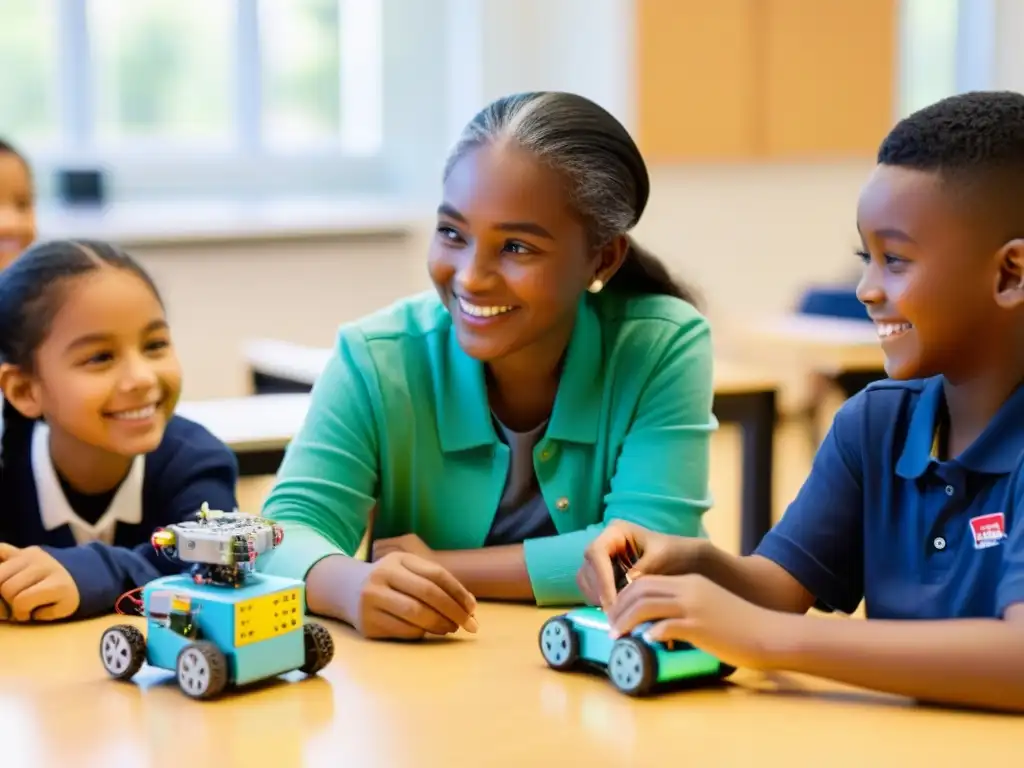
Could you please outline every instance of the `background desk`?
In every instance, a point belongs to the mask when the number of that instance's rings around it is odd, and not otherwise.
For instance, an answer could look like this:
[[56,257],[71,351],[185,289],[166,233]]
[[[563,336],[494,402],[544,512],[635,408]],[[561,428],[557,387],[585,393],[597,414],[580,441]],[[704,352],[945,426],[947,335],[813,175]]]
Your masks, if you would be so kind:
[[178,405],[177,413],[204,426],[236,453],[241,477],[249,477],[275,474],[281,463],[286,448],[304,421],[309,405],[309,394],[289,393],[255,397],[245,397],[183,402]]
[[[773,318],[766,318],[742,330],[736,337],[742,339],[755,359],[759,350],[768,350],[770,354],[783,359],[790,356],[796,365],[818,374],[838,388],[844,398],[849,399],[872,383],[886,378],[883,354],[874,324],[865,318],[860,320],[804,314],[792,314]],[[822,436],[820,420],[825,392],[819,387],[802,409],[812,446],[816,449],[820,444]]]
[[834,379],[849,398],[872,381],[885,378],[883,353],[877,337],[877,330],[871,321],[793,314],[754,323],[743,331],[749,340],[763,348],[774,350],[779,353],[795,353],[807,367]]
[[334,662],[316,678],[306,679],[298,672],[248,692],[209,703],[188,701],[176,688],[169,673],[143,668],[133,684],[108,680],[97,655],[101,631],[123,616],[61,626],[0,626],[0,731],[3,735],[3,768],[53,768],[73,765],[142,768],[310,768],[399,768],[537,766],[595,768],[631,766],[813,766],[844,767],[1012,765],[1019,757],[1021,718],[928,710],[891,697],[874,696],[793,676],[770,682],[750,672],[736,673],[737,684],[714,690],[674,693],[658,699],[634,700],[619,694],[605,678],[549,671],[538,651],[537,631],[550,612],[530,607],[486,604],[479,609],[480,633],[418,644],[377,643],[359,640],[347,628],[331,625],[337,648]]
[[[721,422],[738,424],[742,431],[743,451],[740,551],[745,554],[754,550],[773,523],[774,434],[778,380],[762,370],[716,360],[714,411]],[[251,371],[253,388],[257,394],[278,397],[309,392],[333,352],[328,348],[312,348],[274,340],[257,340],[246,347],[246,358]],[[246,421],[260,421],[255,415],[258,405],[240,403],[233,407],[240,418],[244,409],[250,409],[255,414]],[[206,412],[219,421],[228,419],[231,412],[214,408]],[[269,456],[247,460],[252,467],[273,464],[273,458]],[[237,431],[225,423],[224,435]],[[209,426],[215,434],[220,434],[215,426]]]

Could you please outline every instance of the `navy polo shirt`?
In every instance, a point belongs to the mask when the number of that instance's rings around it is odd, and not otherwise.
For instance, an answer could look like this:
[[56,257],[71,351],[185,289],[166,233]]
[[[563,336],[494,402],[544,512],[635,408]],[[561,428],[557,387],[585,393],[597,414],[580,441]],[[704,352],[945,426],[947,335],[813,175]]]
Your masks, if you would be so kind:
[[1024,449],[1024,385],[1012,394],[980,437],[961,456],[941,462],[932,451],[939,418],[945,410],[942,377],[902,382],[887,380],[872,384],[843,405],[816,456],[809,477],[784,516],[763,541],[755,553],[781,565],[808,589],[822,607],[852,613],[864,598],[867,616],[882,619],[936,619],[1002,616],[1008,606],[1024,599],[1024,482],[1019,467]]

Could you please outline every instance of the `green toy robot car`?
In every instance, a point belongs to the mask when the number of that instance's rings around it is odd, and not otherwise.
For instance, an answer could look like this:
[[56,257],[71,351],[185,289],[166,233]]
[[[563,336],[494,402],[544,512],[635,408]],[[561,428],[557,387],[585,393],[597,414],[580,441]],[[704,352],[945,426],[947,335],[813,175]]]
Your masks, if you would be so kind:
[[613,640],[609,633],[609,623],[603,611],[595,607],[584,607],[547,619],[539,633],[540,650],[547,664],[555,670],[564,671],[585,667],[605,672],[619,691],[632,696],[643,696],[660,687],[683,682],[716,682],[733,673],[736,669],[722,663],[715,657],[687,643],[679,642],[662,643],[644,639],[644,632],[654,624],[649,621],[637,627],[628,635]]

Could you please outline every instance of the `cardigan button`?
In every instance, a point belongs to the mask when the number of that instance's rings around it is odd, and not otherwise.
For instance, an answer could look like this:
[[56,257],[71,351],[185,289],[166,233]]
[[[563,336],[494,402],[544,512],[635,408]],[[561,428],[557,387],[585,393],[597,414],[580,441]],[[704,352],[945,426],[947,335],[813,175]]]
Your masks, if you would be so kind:
[[556,507],[558,511],[564,512],[568,510],[570,505],[568,498],[564,497],[560,497],[556,502]]

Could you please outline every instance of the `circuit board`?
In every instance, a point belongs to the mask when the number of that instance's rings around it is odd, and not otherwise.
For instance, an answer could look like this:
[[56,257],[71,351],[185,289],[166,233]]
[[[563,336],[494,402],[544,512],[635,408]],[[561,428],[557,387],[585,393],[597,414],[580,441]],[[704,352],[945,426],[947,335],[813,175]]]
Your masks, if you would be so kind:
[[153,547],[186,563],[216,567],[233,567],[245,564],[251,565],[257,556],[273,549],[281,543],[283,536],[282,528],[268,519],[242,513],[212,511],[205,504],[194,520],[173,524],[154,533],[152,539]]

